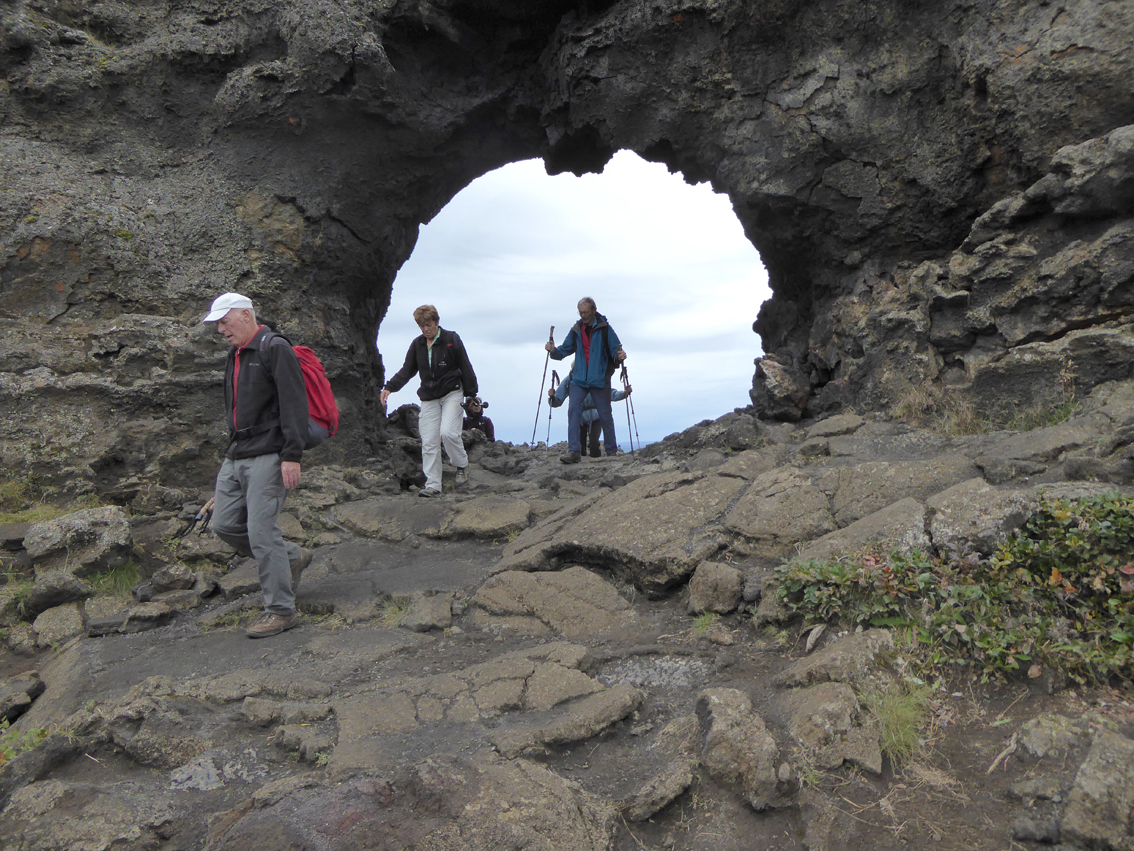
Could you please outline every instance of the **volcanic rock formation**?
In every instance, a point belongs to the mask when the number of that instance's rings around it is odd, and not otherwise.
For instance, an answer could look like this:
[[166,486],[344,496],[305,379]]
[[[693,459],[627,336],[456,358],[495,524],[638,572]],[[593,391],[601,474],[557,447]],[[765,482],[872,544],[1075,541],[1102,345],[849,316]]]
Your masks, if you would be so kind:
[[55,477],[77,492],[97,486],[128,501],[143,483],[206,479],[226,438],[215,407],[223,347],[197,322],[213,294],[231,288],[250,294],[290,334],[323,354],[344,414],[344,431],[322,452],[352,454],[383,436],[376,392],[385,370],[374,342],[396,273],[413,248],[419,228],[477,176],[512,161],[540,156],[551,173],[599,171],[616,150],[627,149],[726,194],[767,267],[774,295],[753,324],[766,354],[757,364],[751,398],[760,417],[789,420],[841,410],[894,408],[918,394],[962,393],[984,406],[1046,400],[1130,375],[1134,225],[1134,8],[1126,1],[908,0],[549,0],[537,4],[484,0],[15,0],[0,8],[0,220],[0,460]]

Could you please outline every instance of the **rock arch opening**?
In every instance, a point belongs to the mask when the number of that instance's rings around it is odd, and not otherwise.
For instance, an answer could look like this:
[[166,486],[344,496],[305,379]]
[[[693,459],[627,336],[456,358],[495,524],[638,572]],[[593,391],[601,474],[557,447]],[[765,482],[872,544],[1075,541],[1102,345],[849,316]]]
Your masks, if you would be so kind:
[[357,3],[231,3],[230,13],[192,4],[172,16],[161,2],[66,4],[21,0],[0,5],[3,137],[0,255],[0,462],[126,492],[153,478],[174,482],[211,469],[226,437],[215,408],[219,352],[195,326],[217,288],[243,290],[321,352],[348,410],[334,449],[355,458],[380,441],[376,383],[385,366],[374,343],[397,271],[409,256],[419,230],[476,177],[511,162],[540,157],[554,174],[597,172],[617,150],[631,150],[724,194],[768,270],[772,293],[755,323],[764,355],[753,379],[753,401],[763,418],[796,420],[845,410],[890,411],[911,387],[970,394],[979,406],[1040,396],[1071,373],[1077,393],[1131,372],[1131,159],[1134,8],[1080,0],[1058,7],[1008,2],[781,3],[573,0],[508,5],[494,0]]
[[[542,345],[552,324],[559,343],[575,318],[575,303],[589,294],[615,327],[628,353],[627,374],[634,387],[638,438],[646,443],[748,404],[754,360],[762,353],[752,325],[770,291],[759,255],[747,240],[726,197],[714,194],[707,184],[690,185],[664,167],[624,150],[613,157],[601,174],[547,176],[542,160],[519,161],[484,175],[460,193],[422,231],[413,253],[394,279],[390,305],[376,339],[388,375],[397,369],[415,329],[411,313],[422,302],[437,305],[444,326],[460,333],[477,369],[481,396],[489,401],[497,438],[517,443],[531,441],[544,363]],[[550,441],[564,440],[565,416],[561,410],[551,425]],[[391,406],[415,401],[413,382],[392,398]],[[548,439],[547,407],[545,402],[535,439]],[[549,369],[564,377],[571,362],[551,362]],[[623,418],[619,441],[627,443]]]

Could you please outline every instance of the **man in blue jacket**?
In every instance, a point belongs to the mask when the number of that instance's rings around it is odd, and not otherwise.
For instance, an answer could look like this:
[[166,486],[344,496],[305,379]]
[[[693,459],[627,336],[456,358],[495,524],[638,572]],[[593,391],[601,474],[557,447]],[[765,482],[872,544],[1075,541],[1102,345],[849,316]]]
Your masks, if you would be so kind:
[[[581,419],[580,436],[581,453],[585,455],[589,449],[590,457],[600,457],[600,443],[602,432],[597,408],[594,402],[592,393],[588,393],[584,399]],[[549,405],[553,408],[561,407],[569,394],[572,377],[570,372],[556,389],[548,391]],[[610,402],[620,402],[632,393],[632,388],[628,383],[625,390],[610,389]]]
[[302,573],[312,560],[311,552],[284,540],[278,519],[288,491],[299,485],[302,455],[308,430],[309,409],[302,370],[289,342],[258,322],[251,299],[238,293],[226,293],[216,298],[202,322],[215,322],[217,331],[231,346],[225,367],[225,414],[231,438],[215,484],[212,529],[243,556],[256,558],[264,604],[262,619],[245,631],[251,639],[273,636],[297,625],[294,594]]
[[605,441],[606,455],[617,454],[617,443],[611,405],[610,380],[615,369],[627,358],[617,335],[604,316],[598,313],[595,301],[589,297],[584,297],[577,304],[580,319],[569,331],[563,343],[557,347],[549,340],[544,346],[552,359],[561,360],[570,355],[575,354],[569,392],[568,429],[568,452],[559,458],[565,464],[578,463],[581,459],[580,428],[585,397],[590,393],[597,409]]

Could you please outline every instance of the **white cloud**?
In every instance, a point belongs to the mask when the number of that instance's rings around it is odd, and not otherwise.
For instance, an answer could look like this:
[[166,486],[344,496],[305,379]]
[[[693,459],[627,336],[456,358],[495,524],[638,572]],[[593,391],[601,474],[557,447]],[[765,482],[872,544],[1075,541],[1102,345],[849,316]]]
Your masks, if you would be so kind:
[[[413,309],[424,302],[437,305],[442,327],[459,332],[467,348],[499,439],[520,443],[547,436],[547,405],[542,402],[536,423],[548,328],[554,324],[558,344],[577,318],[576,303],[584,294],[593,297],[624,343],[639,438],[647,443],[747,404],[754,359],[760,355],[759,339],[751,329],[762,301],[770,295],[760,256],[746,239],[726,197],[714,194],[707,184],[691,186],[659,164],[647,163],[630,152],[619,152],[600,175],[548,177],[540,161],[519,162],[485,175],[466,188],[422,229],[417,247],[395,279],[390,308],[377,340],[389,376],[400,367],[410,341],[419,333],[411,318]],[[551,442],[566,439],[566,412],[562,407],[553,413]],[[390,407],[416,401],[416,378],[390,399]],[[621,445],[627,445],[625,404],[615,404],[616,431]],[[564,375],[570,360],[547,366],[548,385],[552,368]]]

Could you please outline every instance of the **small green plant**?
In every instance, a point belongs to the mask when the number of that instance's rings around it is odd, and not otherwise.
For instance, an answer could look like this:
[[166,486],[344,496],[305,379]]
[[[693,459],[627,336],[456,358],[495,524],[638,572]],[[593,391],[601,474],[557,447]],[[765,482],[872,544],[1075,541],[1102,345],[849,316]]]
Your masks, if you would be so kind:
[[0,481],[0,510],[9,513],[23,510],[36,501],[40,494],[38,479],[32,474],[23,476],[11,477]]
[[800,788],[816,788],[823,784],[825,774],[819,767],[818,754],[812,748],[801,747],[795,754],[791,762],[791,766],[797,777]]
[[876,686],[865,691],[859,697],[863,708],[877,720],[881,731],[881,746],[883,754],[887,756],[895,767],[903,765],[919,754],[923,747],[923,733],[930,715],[931,687],[922,684],[894,682],[884,687]]
[[380,613],[378,619],[384,627],[396,627],[409,610],[409,597],[392,597],[383,601]]
[[1071,418],[1078,408],[1078,404],[1073,397],[1054,403],[1036,403],[1026,408],[1015,409],[1010,413],[1001,417],[1000,421],[1006,429],[1021,432],[1025,432],[1060,424]]
[[117,228],[113,231],[113,235],[119,239],[126,241],[132,240],[134,237],[133,233],[123,228]]
[[11,601],[16,606],[16,610],[23,618],[26,614],[24,607],[25,602],[30,595],[34,587],[34,582],[28,578],[21,578],[7,581],[4,586],[11,595]]
[[234,610],[216,616],[201,625],[207,629],[225,629],[242,625],[250,620],[251,610]]
[[698,615],[694,620],[692,629],[695,634],[703,634],[710,630],[719,621],[720,617],[716,612],[706,611]]
[[0,767],[15,757],[33,748],[45,739],[49,734],[47,730],[42,728],[35,728],[22,732],[12,729],[7,719],[0,719]]
[[[789,646],[792,642],[792,637],[789,630],[785,629],[780,629],[770,623],[762,627],[762,631],[764,638],[778,648],[784,648]],[[753,621],[755,624],[755,616],[753,616]]]
[[128,560],[123,564],[92,578],[91,584],[98,596],[122,596],[129,595],[131,591],[142,579],[141,569],[133,560]]

